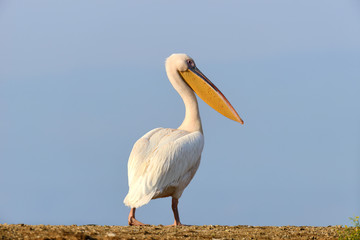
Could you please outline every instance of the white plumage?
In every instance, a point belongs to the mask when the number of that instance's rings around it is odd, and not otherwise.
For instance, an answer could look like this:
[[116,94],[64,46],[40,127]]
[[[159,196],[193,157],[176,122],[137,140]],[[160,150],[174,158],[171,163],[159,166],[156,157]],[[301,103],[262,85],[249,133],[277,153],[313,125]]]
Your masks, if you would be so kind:
[[128,166],[128,172],[129,192],[124,201],[125,205],[136,208],[148,203],[152,199],[172,196],[179,199],[186,186],[190,183],[198,168],[204,143],[204,139],[202,133],[198,131],[192,133],[182,130],[166,128],[158,128],[151,131],[146,134],[136,142],[130,155]]

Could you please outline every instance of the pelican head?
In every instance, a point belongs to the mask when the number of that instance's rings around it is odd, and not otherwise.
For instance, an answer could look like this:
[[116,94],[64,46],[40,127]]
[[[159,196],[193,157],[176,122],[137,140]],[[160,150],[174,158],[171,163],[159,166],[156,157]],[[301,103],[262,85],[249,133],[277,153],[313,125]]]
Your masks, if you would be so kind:
[[230,119],[241,123],[241,124],[245,123],[243,121],[227,99],[221,92],[196,66],[195,62],[192,58],[185,54],[172,54],[166,61],[166,70],[170,81],[174,87],[179,93],[180,95],[189,88],[193,91],[205,102],[212,108],[226,117]]

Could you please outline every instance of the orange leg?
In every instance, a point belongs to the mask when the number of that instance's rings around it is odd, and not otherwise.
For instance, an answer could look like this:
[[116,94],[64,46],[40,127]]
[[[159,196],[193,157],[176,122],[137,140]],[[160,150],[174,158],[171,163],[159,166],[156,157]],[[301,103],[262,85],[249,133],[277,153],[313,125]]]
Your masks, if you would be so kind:
[[179,215],[178,210],[178,199],[172,198],[172,208],[174,215],[174,224],[172,225],[176,226],[180,226],[183,224],[181,224]]
[[131,208],[128,219],[128,222],[129,226],[141,226],[146,225],[140,222],[141,221],[136,220],[135,216],[135,212],[136,208]]

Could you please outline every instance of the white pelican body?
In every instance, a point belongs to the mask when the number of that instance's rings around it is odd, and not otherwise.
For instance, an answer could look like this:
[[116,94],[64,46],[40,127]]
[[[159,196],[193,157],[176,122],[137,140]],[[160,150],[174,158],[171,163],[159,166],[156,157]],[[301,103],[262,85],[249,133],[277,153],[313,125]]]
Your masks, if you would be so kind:
[[129,184],[130,187],[129,192],[124,201],[127,206],[137,208],[147,203],[152,199],[171,196],[177,199],[179,199],[186,186],[190,183],[198,168],[204,143],[204,137],[200,131],[193,132],[189,132],[182,130],[166,128],[157,128],[147,133],[135,143],[133,150],[130,156],[128,168]]
[[147,133],[135,143],[129,158],[128,165],[128,175],[129,191],[124,200],[125,205],[131,207],[128,221],[130,225],[144,225],[135,219],[135,209],[147,203],[152,199],[172,196],[172,206],[175,220],[174,225],[181,225],[177,208],[178,201],[187,185],[188,185],[194,176],[199,166],[204,143],[203,132],[196,98],[194,91],[206,102],[213,108],[227,117],[238,122],[243,123],[241,119],[231,105],[218,89],[197,69],[193,60],[185,54],[173,54],[166,60],[166,70],[168,77],[174,88],[178,91],[184,102],[186,111],[185,118],[183,122],[178,129],[164,128],[157,128]]

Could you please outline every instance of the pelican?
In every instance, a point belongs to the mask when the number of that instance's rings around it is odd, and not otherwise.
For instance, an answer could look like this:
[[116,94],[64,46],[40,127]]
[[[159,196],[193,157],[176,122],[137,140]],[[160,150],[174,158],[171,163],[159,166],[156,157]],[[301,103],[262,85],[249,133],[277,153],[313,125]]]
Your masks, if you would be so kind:
[[194,176],[199,166],[204,143],[203,131],[199,112],[198,103],[194,92],[211,107],[228,118],[243,124],[243,120],[239,116],[230,103],[215,85],[197,68],[193,59],[185,54],[172,54],[166,61],[165,65],[167,75],[172,85],[182,98],[185,105],[185,117],[182,123],[177,129],[165,128],[157,128],[147,133],[137,141],[134,145],[128,160],[128,179],[129,191],[123,203],[131,208],[128,218],[128,225],[145,225],[135,218],[135,209],[147,204],[152,199],[168,197],[172,197],[172,208],[174,216],[174,226],[181,225],[178,209],[178,201],[183,192]]

